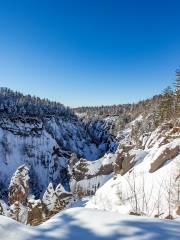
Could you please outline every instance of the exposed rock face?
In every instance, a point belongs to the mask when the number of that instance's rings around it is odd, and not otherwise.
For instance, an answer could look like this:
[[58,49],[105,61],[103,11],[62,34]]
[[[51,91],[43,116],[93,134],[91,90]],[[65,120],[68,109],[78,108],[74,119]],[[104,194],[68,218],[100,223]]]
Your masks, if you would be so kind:
[[29,191],[29,182],[28,184],[29,178],[29,169],[24,165],[23,165],[19,167],[14,174],[11,180],[9,188],[9,200],[10,204],[14,204],[16,202],[22,203],[22,204],[27,202],[27,199]]
[[43,128],[43,124],[41,120],[36,118],[26,117],[12,117],[14,118],[2,117],[4,118],[0,118],[0,127],[4,130],[8,131],[15,135],[24,136],[22,137],[35,136],[39,137],[42,133]]
[[113,171],[113,163],[109,163],[109,164],[102,165],[99,170],[99,172],[96,172],[98,173],[94,176],[108,175],[112,173]]
[[147,140],[145,144],[145,148],[151,148],[155,145],[153,144],[158,144],[159,147],[169,143],[170,142],[174,139],[178,137],[180,134],[180,127],[176,126],[175,126],[170,122],[166,122],[168,123],[164,123],[155,130]]
[[76,181],[80,181],[82,180],[86,177],[88,177],[87,173],[88,171],[88,165],[87,160],[83,159],[80,159],[73,168],[72,171],[73,176]]
[[152,165],[151,163],[151,167],[149,171],[151,173],[155,172],[155,171],[161,167],[169,160],[173,159],[180,154],[180,145],[178,143],[173,146],[173,148],[171,145],[171,149],[168,144],[164,146],[163,145],[163,150],[159,155],[157,154],[153,160]]
[[118,152],[117,157],[115,160],[114,167],[114,172],[115,174],[119,174],[122,176],[132,169],[135,165],[142,161],[143,159],[147,154],[147,153],[145,150],[141,149],[136,149],[136,146],[134,145],[123,145]]
[[119,151],[119,152],[115,161],[114,168],[114,170],[115,174],[119,174],[123,175],[133,167],[135,163],[134,164],[133,158],[134,160],[135,155],[130,155],[129,152],[134,146],[132,145],[125,145],[121,147],[123,148]]
[[30,199],[32,200],[29,200],[27,205],[28,209],[27,225],[28,224],[35,226],[38,225],[42,223],[44,218],[43,213],[43,208],[42,203],[40,199],[38,200]]

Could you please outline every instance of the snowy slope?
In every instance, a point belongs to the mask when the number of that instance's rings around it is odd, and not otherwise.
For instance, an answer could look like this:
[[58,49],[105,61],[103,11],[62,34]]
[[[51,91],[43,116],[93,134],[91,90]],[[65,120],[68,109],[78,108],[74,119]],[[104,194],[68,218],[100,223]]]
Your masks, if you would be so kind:
[[61,240],[99,240],[105,239],[112,240],[161,240],[159,239],[168,240],[178,240],[180,235],[179,221],[155,220],[150,218],[129,216],[124,216],[117,213],[112,213],[104,211],[80,208],[74,208],[62,212],[38,227],[34,227],[34,228],[22,225],[12,220],[2,216],[0,216],[0,232],[1,240]]
[[[164,218],[170,215],[176,218],[176,211],[179,205],[179,187],[180,181],[179,177],[180,169],[180,152],[178,149],[180,146],[180,137],[160,147],[161,139],[155,141],[153,147],[142,150],[136,150],[136,155],[134,159],[136,165],[132,169],[122,176],[118,174],[113,177],[108,181],[99,189],[97,191],[95,195],[87,204],[87,208],[92,208],[111,211],[116,211],[120,213],[127,214],[131,212],[141,214],[141,215],[152,216],[158,215],[160,217]],[[175,148],[177,151],[177,156],[170,159],[161,165],[161,159],[165,158],[169,153],[173,152]],[[134,150],[130,150],[131,154]]]

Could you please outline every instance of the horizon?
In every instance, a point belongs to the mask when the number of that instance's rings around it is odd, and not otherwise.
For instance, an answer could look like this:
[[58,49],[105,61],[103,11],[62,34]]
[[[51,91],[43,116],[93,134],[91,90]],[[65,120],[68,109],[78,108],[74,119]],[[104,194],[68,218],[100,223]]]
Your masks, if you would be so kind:
[[153,0],[149,3],[140,0],[136,2],[129,0],[125,3],[107,0],[89,1],[85,2],[80,0],[75,2],[59,1],[25,1],[21,0],[15,1],[9,0],[0,4],[0,32],[1,36],[0,43],[0,84],[15,91],[40,97],[59,102],[66,106],[73,108],[84,106],[106,106],[136,103],[160,94],[164,88],[172,84],[175,80],[175,70],[179,67],[180,61],[180,17],[178,10],[180,6],[180,2],[176,0],[164,2],[160,1],[158,3]]

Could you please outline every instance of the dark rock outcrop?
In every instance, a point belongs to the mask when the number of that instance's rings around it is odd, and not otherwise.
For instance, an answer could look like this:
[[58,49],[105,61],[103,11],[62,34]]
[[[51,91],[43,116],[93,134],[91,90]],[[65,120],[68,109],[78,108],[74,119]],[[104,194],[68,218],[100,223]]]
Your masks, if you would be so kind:
[[130,155],[129,152],[134,146],[132,145],[124,145],[117,156],[116,161],[115,159],[114,170],[115,174],[119,174],[123,175],[131,169],[134,165],[135,164],[133,160],[135,156],[136,155]]
[[42,203],[40,199],[38,200],[30,199],[32,200],[29,200],[27,204],[28,210],[27,224],[29,224],[33,226],[35,226],[41,224],[43,221],[43,208]]
[[167,146],[162,152],[153,162],[152,164],[151,162],[151,166],[149,172],[152,173],[159,169],[161,167],[166,163],[166,161],[170,160],[174,158],[180,154],[180,146],[177,146],[169,148],[168,144]]

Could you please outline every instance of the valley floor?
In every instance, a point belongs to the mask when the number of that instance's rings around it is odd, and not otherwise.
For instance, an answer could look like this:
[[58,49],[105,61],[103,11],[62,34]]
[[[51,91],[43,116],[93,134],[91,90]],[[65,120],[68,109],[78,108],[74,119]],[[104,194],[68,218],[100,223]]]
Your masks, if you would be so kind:
[[37,227],[33,227],[25,226],[13,220],[3,216],[0,216],[0,239],[3,240],[162,240],[176,240],[180,239],[180,222],[176,221],[160,220],[143,217],[139,217],[124,215],[117,213],[92,209],[76,207],[63,211],[45,223]]

